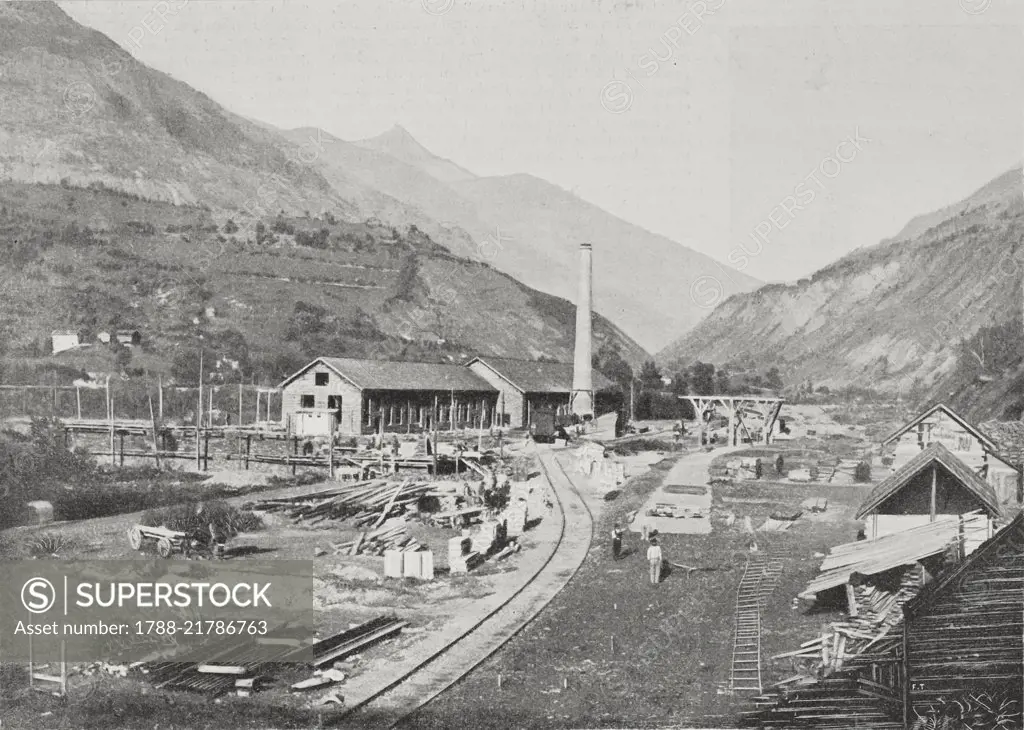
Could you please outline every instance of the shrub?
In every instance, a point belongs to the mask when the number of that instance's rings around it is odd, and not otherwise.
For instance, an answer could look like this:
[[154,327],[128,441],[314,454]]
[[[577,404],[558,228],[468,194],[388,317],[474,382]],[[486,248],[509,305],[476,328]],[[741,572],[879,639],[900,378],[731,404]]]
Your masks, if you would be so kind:
[[854,473],[854,481],[860,483],[871,481],[871,467],[869,462],[865,461],[861,461],[856,465]]
[[66,555],[74,551],[76,547],[75,541],[58,533],[42,533],[26,539],[24,546],[26,552],[33,557],[39,558]]
[[205,536],[207,526],[211,520],[224,535],[233,536],[241,532],[257,531],[263,527],[263,522],[260,516],[249,510],[240,510],[220,500],[203,502],[204,510],[202,516],[196,513],[198,502],[190,502],[169,507],[147,511],[141,518],[141,524],[149,526],[163,526],[176,531]]

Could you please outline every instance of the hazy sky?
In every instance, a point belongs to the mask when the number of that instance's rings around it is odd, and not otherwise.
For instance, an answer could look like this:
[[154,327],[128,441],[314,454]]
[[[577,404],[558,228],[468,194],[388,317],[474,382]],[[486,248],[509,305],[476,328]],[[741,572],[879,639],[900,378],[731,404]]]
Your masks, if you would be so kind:
[[[1022,36],[1019,0],[709,0],[684,4],[650,0],[420,0],[282,1],[168,0],[164,3],[79,0],[61,4],[72,17],[105,33],[146,63],[198,88],[235,112],[283,127],[316,125],[344,139],[368,138],[399,122],[430,150],[484,176],[528,172],[558,184],[618,215],[768,280],[795,280],[853,249],[895,234],[909,218],[956,201],[1020,161],[1022,154]],[[764,233],[760,252],[749,236],[755,229]],[[704,6],[715,14],[696,17]]]

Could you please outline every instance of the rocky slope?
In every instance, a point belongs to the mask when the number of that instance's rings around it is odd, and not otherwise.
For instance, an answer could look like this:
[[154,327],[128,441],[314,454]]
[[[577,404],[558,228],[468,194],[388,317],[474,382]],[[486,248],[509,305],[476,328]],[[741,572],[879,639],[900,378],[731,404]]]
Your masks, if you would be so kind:
[[937,398],[953,396],[962,385],[948,381],[957,368],[960,342],[988,326],[1020,316],[1024,265],[1024,207],[1021,172],[1019,166],[996,179],[969,197],[945,209],[912,220],[899,235],[876,246],[856,251],[807,278],[791,284],[770,285],[723,301],[699,326],[659,353],[658,361],[670,370],[695,360],[719,363],[747,361],[765,367],[778,366],[789,384],[810,380],[814,385],[867,387],[892,392],[916,388]]

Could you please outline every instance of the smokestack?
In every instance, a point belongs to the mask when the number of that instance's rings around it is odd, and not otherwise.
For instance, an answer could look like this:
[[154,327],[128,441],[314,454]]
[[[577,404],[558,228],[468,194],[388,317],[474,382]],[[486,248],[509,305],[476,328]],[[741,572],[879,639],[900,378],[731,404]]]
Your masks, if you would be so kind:
[[580,267],[577,306],[573,380],[571,400],[571,412],[582,420],[591,420],[594,416],[592,374],[592,340],[591,321],[592,299],[592,248],[590,243],[581,243],[580,248]]

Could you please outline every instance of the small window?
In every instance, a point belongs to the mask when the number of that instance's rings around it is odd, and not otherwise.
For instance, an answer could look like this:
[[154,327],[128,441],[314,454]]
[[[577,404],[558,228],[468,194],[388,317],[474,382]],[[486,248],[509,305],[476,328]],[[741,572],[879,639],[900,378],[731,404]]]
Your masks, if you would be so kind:
[[327,386],[329,383],[329,373],[325,372],[316,372],[315,375],[315,386]]
[[315,399],[314,395],[309,394],[305,394],[301,396],[300,404],[302,408],[307,409],[311,409],[315,407]]

